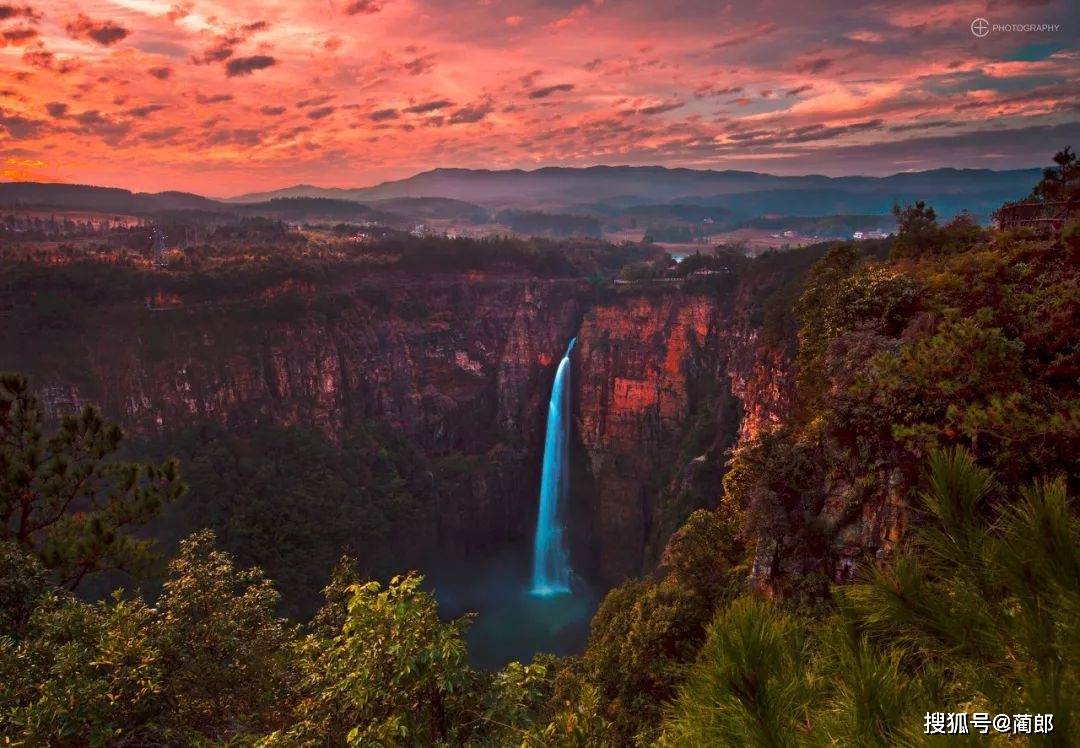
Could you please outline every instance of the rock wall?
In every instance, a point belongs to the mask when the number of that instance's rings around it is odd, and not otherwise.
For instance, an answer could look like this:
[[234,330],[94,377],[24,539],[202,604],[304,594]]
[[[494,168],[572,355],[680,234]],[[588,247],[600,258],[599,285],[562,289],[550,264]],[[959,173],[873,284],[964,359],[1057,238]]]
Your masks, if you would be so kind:
[[356,423],[375,418],[409,436],[430,456],[466,455],[481,467],[467,477],[463,494],[432,510],[446,540],[469,546],[522,537],[531,531],[548,388],[558,355],[577,328],[591,289],[584,281],[516,278],[437,277],[358,284],[349,289],[273,289],[253,297],[187,304],[175,297],[165,306],[153,299],[94,307],[78,334],[57,334],[45,349],[25,331],[9,329],[0,343],[0,367],[29,372],[54,417],[94,402],[132,434],[160,435],[208,421],[239,429],[262,425],[315,426],[331,438]]
[[442,540],[468,552],[506,541],[526,542],[534,526],[546,406],[554,370],[570,336],[579,336],[573,359],[573,504],[569,509],[574,565],[606,585],[646,571],[658,558],[666,539],[690,510],[715,504],[730,448],[781,420],[789,387],[785,351],[761,343],[747,311],[755,289],[739,286],[719,293],[675,287],[598,292],[584,281],[472,276],[437,276],[342,284],[332,289],[302,283],[270,288],[245,297],[188,303],[176,294],[95,306],[75,333],[60,335],[45,343],[10,327],[0,342],[0,366],[29,372],[54,416],[94,402],[132,433],[162,435],[210,420],[237,430],[261,425],[314,426],[331,438],[363,420],[380,420],[410,437],[430,457],[465,456],[476,466],[430,514]]
[[731,447],[781,419],[789,387],[785,352],[758,344],[758,334],[741,311],[738,292],[720,295],[675,289],[632,291],[592,308],[583,319],[575,355],[574,404],[579,455],[573,500],[585,504],[572,533],[577,554],[600,580],[610,583],[647,571],[658,557],[668,536],[692,509],[714,505],[720,496],[720,479]]

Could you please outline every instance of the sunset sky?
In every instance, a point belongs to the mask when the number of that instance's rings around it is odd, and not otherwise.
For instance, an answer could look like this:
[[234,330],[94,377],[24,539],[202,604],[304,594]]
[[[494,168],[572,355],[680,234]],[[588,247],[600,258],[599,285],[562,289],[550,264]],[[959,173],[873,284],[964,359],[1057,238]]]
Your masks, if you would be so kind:
[[[218,196],[304,183],[326,186],[364,186],[441,166],[492,168],[629,164],[748,169],[778,173],[881,174],[946,165],[997,168],[1042,165],[1063,145],[1080,146],[1080,57],[1075,0],[1040,2],[967,1],[855,2],[664,0],[266,0],[262,2],[191,0],[29,0],[29,4],[0,1],[0,165],[3,180],[65,181],[151,190],[182,189]],[[995,24],[1059,24],[1057,31],[994,31],[980,40],[970,30],[976,16]]]

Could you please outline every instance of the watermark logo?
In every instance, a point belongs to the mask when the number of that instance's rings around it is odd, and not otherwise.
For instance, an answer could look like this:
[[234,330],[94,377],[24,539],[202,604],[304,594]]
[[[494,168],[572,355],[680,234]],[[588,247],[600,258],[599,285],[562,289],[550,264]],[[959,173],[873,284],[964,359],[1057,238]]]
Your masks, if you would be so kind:
[[996,33],[1039,33],[1056,32],[1061,29],[1061,24],[1031,23],[1009,23],[1003,24],[990,22],[985,18],[977,17],[972,20],[970,27],[971,33],[978,38],[987,37],[991,32]]

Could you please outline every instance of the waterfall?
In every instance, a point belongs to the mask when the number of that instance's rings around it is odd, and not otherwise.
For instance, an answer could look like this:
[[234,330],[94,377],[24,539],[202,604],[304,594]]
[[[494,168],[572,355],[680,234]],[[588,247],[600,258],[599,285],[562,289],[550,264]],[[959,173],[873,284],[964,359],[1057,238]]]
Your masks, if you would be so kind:
[[570,567],[564,537],[563,518],[562,514],[569,487],[569,460],[568,437],[570,423],[569,402],[570,356],[576,341],[575,337],[570,342],[556,372],[549,403],[543,459],[538,518],[534,543],[533,573],[531,593],[540,596],[552,596],[570,593]]

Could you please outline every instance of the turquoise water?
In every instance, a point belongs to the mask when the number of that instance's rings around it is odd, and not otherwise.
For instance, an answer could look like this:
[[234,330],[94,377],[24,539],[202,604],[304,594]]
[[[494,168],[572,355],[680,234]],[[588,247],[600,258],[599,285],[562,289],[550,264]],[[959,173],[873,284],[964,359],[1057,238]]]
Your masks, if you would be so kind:
[[570,417],[569,409],[570,357],[576,338],[570,342],[556,372],[550,397],[545,439],[537,525],[535,534],[531,593],[539,598],[566,595],[571,591],[571,572],[564,534],[562,515],[568,492],[569,476],[569,459],[568,436]]
[[559,595],[543,596],[533,594],[531,588],[531,555],[524,548],[512,548],[480,560],[459,563],[452,568],[433,570],[426,580],[440,604],[440,615],[445,618],[455,618],[466,613],[475,613],[476,617],[465,633],[471,664],[482,669],[495,670],[513,660],[529,663],[536,653],[544,652],[561,655],[577,654],[583,651],[588,633],[588,623],[598,604],[599,596],[576,580],[571,591]]

